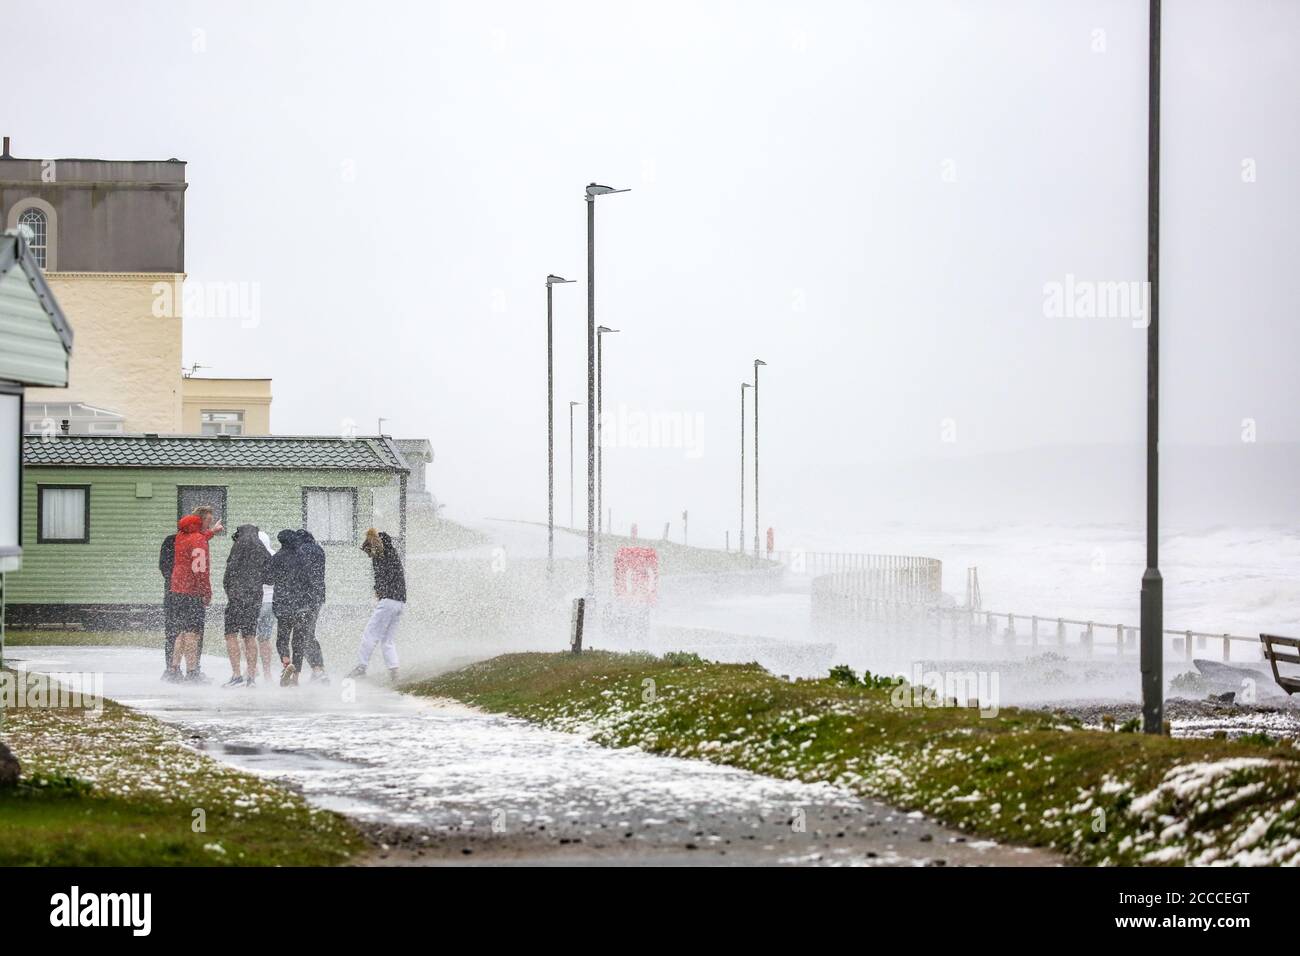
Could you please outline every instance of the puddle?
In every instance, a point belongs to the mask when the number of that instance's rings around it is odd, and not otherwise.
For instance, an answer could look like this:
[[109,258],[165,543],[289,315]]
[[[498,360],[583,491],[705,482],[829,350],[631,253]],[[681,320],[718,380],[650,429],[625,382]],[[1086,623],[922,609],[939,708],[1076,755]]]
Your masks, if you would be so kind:
[[316,752],[279,750],[255,745],[227,742],[204,738],[189,741],[195,749],[240,769],[271,775],[290,774],[298,772],[312,772],[348,770],[366,765],[362,761],[341,759]]

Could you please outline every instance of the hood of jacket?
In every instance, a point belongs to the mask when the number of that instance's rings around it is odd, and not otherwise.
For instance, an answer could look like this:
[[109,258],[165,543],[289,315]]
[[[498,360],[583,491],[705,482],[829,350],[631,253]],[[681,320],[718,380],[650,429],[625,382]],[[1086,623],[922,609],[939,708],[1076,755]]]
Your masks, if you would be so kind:
[[298,546],[299,534],[297,530],[287,529],[279,532],[277,538],[281,544],[279,551],[268,559],[264,582],[273,586],[273,609],[277,615],[298,611],[310,606],[308,581],[304,557]]
[[270,556],[259,538],[259,530],[254,524],[240,525],[235,534],[233,545],[228,556],[223,582],[228,598],[233,602],[245,604],[260,603],[262,598],[262,588]]
[[326,553],[308,529],[298,530],[297,550],[302,559],[306,576],[308,593],[313,604],[320,605],[326,601],[326,578],[325,573]]
[[[190,514],[178,520],[178,533],[175,537],[175,555],[168,589],[174,593],[202,596],[205,605],[210,602],[211,594],[208,560],[210,532],[203,532],[201,516]],[[201,553],[204,558],[200,561],[195,559]]]

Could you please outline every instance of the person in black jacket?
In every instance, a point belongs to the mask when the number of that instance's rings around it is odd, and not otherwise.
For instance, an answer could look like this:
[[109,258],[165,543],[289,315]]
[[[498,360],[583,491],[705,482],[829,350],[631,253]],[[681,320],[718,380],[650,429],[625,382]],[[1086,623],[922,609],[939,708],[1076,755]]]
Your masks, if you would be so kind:
[[361,548],[371,559],[377,603],[363,634],[359,650],[357,666],[349,673],[349,677],[356,678],[364,676],[376,645],[380,645],[392,683],[397,684],[399,663],[395,642],[396,628],[405,608],[407,598],[404,571],[398,551],[388,533],[369,528]]
[[[263,583],[271,557],[259,537],[257,525],[243,524],[236,530],[224,574],[223,583],[227,598],[225,613],[225,632],[228,655],[231,663],[232,676],[225,686],[255,686],[258,662],[257,627],[262,605]],[[249,673],[245,679],[241,672],[241,638]]]
[[[313,671],[313,681],[329,682],[324,670],[323,651],[316,637],[316,629],[321,610],[326,600],[326,554],[309,530],[303,529],[298,532],[298,546],[306,576],[308,609],[301,615],[302,648]],[[301,655],[294,663],[301,670]]]
[[308,532],[285,529],[277,535],[282,548],[268,561],[264,583],[273,586],[272,609],[277,622],[276,641],[283,668],[280,686],[297,686],[304,655],[313,669],[313,679],[328,683],[323,666],[323,656],[315,636],[315,621],[324,596],[324,553]]
[[175,533],[165,537],[161,545],[158,564],[163,583],[163,600],[165,669],[162,676],[163,680],[175,680],[179,676],[172,666],[173,651],[179,631],[177,627],[172,606],[170,583],[175,557]]

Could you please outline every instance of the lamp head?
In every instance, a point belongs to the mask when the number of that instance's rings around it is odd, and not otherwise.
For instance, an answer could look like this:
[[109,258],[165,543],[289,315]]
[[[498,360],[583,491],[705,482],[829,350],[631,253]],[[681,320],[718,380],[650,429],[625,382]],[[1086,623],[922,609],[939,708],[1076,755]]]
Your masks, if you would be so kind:
[[754,365],[757,369],[758,366],[765,366],[767,363],[760,359],[754,359]]
[[617,193],[627,192],[631,189],[618,189],[611,187],[594,183],[590,183],[586,188],[586,195],[587,201],[593,201],[596,196]]
[[602,325],[597,328],[598,335],[601,335],[609,333],[615,333],[621,330],[613,329],[606,327]]
[[549,287],[555,284],[573,283],[577,280],[569,280],[553,274],[549,274],[546,278],[546,285]]

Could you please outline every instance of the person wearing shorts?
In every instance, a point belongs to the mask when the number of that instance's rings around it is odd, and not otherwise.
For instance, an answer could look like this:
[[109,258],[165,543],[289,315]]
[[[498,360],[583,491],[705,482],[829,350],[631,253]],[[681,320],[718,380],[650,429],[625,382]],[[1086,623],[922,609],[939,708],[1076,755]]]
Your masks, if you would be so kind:
[[[178,636],[192,635],[196,638],[194,642],[196,652],[197,635],[203,633],[206,616],[206,605],[202,596],[197,594],[171,592],[171,596],[173,624]],[[175,660],[175,666],[177,670],[184,655],[178,654]],[[191,671],[197,670],[196,664]],[[195,652],[194,661],[198,660]]]
[[[175,545],[176,552],[169,587],[172,596],[173,620],[178,633],[172,660],[172,678],[193,682],[207,681],[199,666],[199,644],[204,627],[205,611],[212,598],[209,568],[210,556],[209,542],[212,537],[223,530],[222,524],[215,520],[211,507],[201,506],[195,512],[179,519]],[[184,677],[180,678],[180,666],[183,661],[186,666]]]
[[[240,525],[234,534],[232,548],[227,560],[223,581],[227,602],[224,618],[227,649],[233,674],[224,687],[255,686],[257,674],[259,649],[257,640],[259,619],[262,611],[263,584],[271,557],[259,537],[259,530],[254,524]],[[247,677],[243,673],[241,667],[241,648],[247,665]]]

